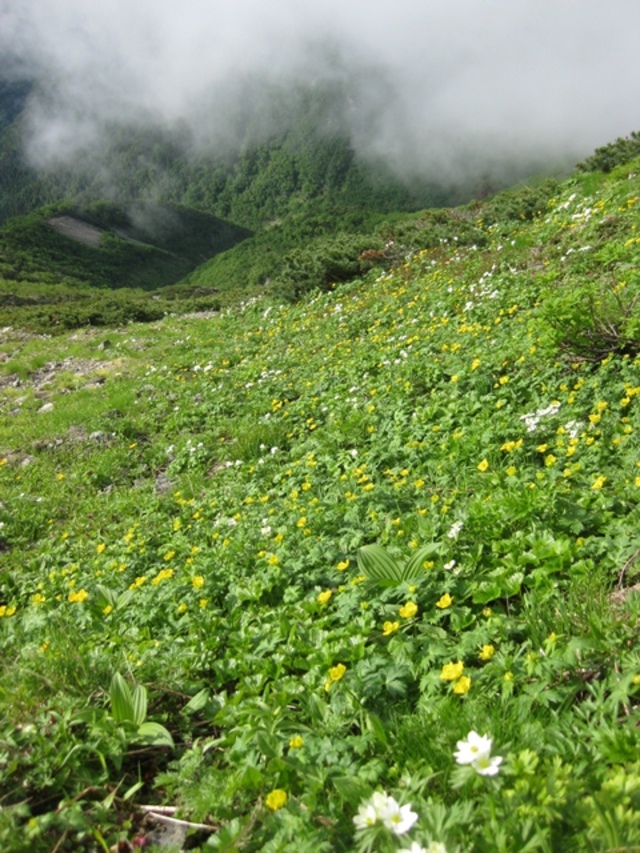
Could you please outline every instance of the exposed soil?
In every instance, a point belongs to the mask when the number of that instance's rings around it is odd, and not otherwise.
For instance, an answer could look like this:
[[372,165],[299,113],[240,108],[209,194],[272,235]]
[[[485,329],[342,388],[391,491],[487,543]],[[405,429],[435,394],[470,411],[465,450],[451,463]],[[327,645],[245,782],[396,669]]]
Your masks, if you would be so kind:
[[59,216],[48,219],[47,222],[54,230],[63,235],[84,245],[95,248],[99,246],[104,230],[69,216]]

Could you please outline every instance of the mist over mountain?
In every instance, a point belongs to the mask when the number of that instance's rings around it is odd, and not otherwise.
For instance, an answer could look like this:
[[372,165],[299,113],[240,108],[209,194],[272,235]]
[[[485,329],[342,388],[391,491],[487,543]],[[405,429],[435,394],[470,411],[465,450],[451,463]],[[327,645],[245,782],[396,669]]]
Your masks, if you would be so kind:
[[385,165],[406,180],[418,176],[447,183],[468,183],[483,177],[505,183],[519,174],[569,165],[597,146],[639,125],[640,83],[636,70],[640,7],[634,0],[567,0],[560,4],[546,0],[491,0],[485,3],[400,0],[392,6],[378,2],[324,0],[302,5],[291,0],[222,2],[154,0],[110,0],[90,5],[78,0],[0,0],[0,50],[4,77],[35,80],[22,133],[30,164],[49,169],[99,161],[117,126],[170,132],[189,153],[232,151],[282,130],[307,92],[325,88],[342,93],[323,122],[326,132],[345,132],[360,159]]

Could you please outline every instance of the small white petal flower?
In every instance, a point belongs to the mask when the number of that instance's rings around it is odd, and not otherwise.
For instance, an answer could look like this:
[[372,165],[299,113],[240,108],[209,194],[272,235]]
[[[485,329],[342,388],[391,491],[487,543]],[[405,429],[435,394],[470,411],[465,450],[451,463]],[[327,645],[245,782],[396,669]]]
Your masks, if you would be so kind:
[[471,731],[467,737],[466,741],[457,741],[457,750],[454,754],[457,763],[463,765],[468,764],[472,764],[481,758],[489,757],[492,745],[492,739],[486,735],[482,736],[478,735],[475,731]]
[[455,521],[452,525],[448,533],[447,534],[448,538],[455,539],[460,532],[463,526],[463,521]]
[[490,754],[481,756],[472,762],[472,766],[479,775],[486,776],[495,776],[499,771],[499,767],[503,760],[501,756],[490,757]]
[[358,809],[358,813],[354,816],[353,821],[357,829],[363,830],[376,824],[379,818],[379,816],[375,808],[371,802],[361,803]]
[[388,797],[387,804],[381,816],[385,826],[397,835],[402,835],[409,831],[418,818],[417,813],[413,812],[410,805],[400,806],[393,797]]

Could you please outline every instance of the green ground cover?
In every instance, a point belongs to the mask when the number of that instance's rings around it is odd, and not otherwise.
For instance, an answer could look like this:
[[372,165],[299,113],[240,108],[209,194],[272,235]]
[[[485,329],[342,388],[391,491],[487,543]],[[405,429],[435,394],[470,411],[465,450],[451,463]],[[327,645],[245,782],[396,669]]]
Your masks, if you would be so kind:
[[40,338],[8,331],[2,344],[0,450],[0,640],[4,657],[0,682],[0,839],[5,850],[104,850],[145,837],[140,805],[172,806],[189,824],[192,849],[291,851],[630,851],[640,846],[640,656],[637,641],[639,607],[640,375],[637,299],[640,288],[640,160],[604,173],[586,173],[561,184],[540,211],[513,215],[510,195],[457,212],[461,233],[479,237],[456,241],[455,228],[394,264],[292,305],[256,298],[215,315]]

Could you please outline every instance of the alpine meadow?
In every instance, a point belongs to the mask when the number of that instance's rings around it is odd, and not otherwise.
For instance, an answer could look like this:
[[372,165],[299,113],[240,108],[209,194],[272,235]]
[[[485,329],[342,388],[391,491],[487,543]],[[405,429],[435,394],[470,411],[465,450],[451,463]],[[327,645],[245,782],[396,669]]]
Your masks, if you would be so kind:
[[[181,130],[111,128],[102,174],[85,167],[38,170],[20,152],[33,83],[7,80],[0,89],[0,620],[0,848],[7,853],[237,851],[317,853],[632,853],[640,845],[640,132],[609,142],[574,167],[503,181],[400,180],[383,163],[360,157],[342,128],[319,132],[349,99],[338,85],[300,89],[281,129],[258,141],[248,118],[240,148],[186,156]],[[272,109],[285,111],[284,94],[273,92]],[[120,194],[106,191],[116,175]]]

